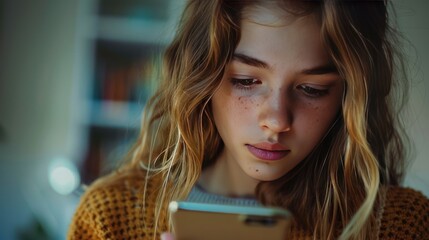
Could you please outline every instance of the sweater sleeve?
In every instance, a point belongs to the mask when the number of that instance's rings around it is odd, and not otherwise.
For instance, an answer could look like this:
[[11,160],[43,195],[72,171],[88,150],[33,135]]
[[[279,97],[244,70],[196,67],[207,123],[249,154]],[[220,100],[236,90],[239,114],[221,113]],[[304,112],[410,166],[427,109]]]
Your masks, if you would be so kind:
[[67,239],[70,240],[75,240],[92,239],[96,240],[109,239],[109,229],[105,226],[104,222],[106,217],[104,213],[104,207],[102,203],[103,195],[102,190],[90,190],[86,191],[82,197],[77,209],[73,217],[71,224],[69,228]]
[[387,192],[383,215],[381,222],[379,238],[382,239],[429,239],[429,200],[421,193],[408,188],[392,187]]
[[165,214],[155,219],[155,209],[157,205],[156,197],[159,185],[156,180],[147,181],[146,201],[144,198],[145,180],[141,177],[128,176],[130,177],[115,178],[111,182],[91,186],[83,195],[71,223],[68,233],[68,240],[91,239],[97,240],[120,239],[159,239],[160,233],[167,230],[167,223],[165,218]]

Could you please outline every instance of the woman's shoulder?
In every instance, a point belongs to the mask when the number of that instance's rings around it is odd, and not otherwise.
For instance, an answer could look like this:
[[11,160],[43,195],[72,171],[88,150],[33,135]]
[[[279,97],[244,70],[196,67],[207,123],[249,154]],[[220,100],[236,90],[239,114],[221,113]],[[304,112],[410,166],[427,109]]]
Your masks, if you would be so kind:
[[156,202],[157,190],[161,186],[159,177],[152,177],[148,178],[144,172],[139,173],[134,172],[132,173],[115,173],[99,179],[95,183],[88,187],[82,196],[69,228],[68,239],[105,239],[114,238],[118,236],[140,239],[154,234],[152,223]]
[[160,188],[162,179],[157,176],[150,176],[145,173],[147,172],[139,171],[129,171],[125,172],[115,172],[101,178],[96,181],[87,187],[81,198],[81,203],[89,203],[93,202],[102,207],[111,204],[116,205],[121,204],[133,203],[137,200],[143,200],[143,196],[147,196],[145,200],[149,200],[153,196],[157,196],[157,192]]
[[127,171],[114,172],[99,179],[94,182],[88,187],[87,187],[83,196],[84,197],[91,194],[96,194],[104,191],[123,192],[130,192],[143,191],[145,187],[151,189],[157,187],[162,180],[156,175],[149,175],[144,171],[130,170],[125,170]]
[[384,206],[380,226],[380,239],[388,238],[390,239],[394,238],[405,239],[429,239],[429,199],[420,192],[410,188],[392,186],[387,188],[385,196]]
[[[418,212],[419,213],[429,213],[429,199],[419,191],[412,189],[413,188],[394,186],[388,187],[386,192],[385,209],[390,210],[397,212],[412,213]],[[424,217],[428,217],[427,215]]]

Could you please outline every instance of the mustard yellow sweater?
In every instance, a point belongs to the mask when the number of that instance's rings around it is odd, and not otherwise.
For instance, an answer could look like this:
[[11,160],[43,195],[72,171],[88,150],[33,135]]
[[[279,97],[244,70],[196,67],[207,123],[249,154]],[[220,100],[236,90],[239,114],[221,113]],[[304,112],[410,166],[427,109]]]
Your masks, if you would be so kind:
[[[154,229],[154,208],[156,204],[156,195],[161,183],[155,180],[147,181],[147,198],[144,204],[143,199],[143,192],[145,181],[143,177],[135,176],[129,176],[113,180],[107,183],[90,187],[82,197],[69,229],[68,240],[91,239],[97,240],[120,239],[153,239],[154,234],[159,240],[159,234],[167,229],[167,225],[165,215],[161,216],[156,233]],[[422,239],[429,240],[429,200],[420,193],[408,188],[391,187],[387,190],[383,209],[381,209],[378,230],[378,239]],[[297,231],[291,239],[306,239],[310,237]],[[143,204],[146,205],[147,214],[143,214]]]

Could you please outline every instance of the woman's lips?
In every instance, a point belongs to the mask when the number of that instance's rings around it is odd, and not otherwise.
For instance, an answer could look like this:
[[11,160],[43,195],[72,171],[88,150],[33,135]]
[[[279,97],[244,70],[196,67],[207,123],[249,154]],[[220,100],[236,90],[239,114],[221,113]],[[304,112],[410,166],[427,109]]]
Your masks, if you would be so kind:
[[269,144],[261,143],[263,144],[258,144],[252,145],[246,144],[246,146],[251,153],[256,157],[263,160],[273,161],[282,159],[283,158],[291,151],[284,148],[284,147],[278,144]]

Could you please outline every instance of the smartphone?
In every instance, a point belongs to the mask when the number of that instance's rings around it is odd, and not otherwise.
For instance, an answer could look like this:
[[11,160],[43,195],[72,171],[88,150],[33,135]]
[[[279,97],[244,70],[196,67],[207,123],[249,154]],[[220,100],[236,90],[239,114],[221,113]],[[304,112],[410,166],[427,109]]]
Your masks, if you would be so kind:
[[173,230],[176,240],[239,240],[243,239],[250,240],[262,239],[279,240],[284,240],[292,219],[292,215],[289,211],[280,208],[241,206],[187,202],[181,201],[174,201],[170,203],[169,208],[173,224]]

